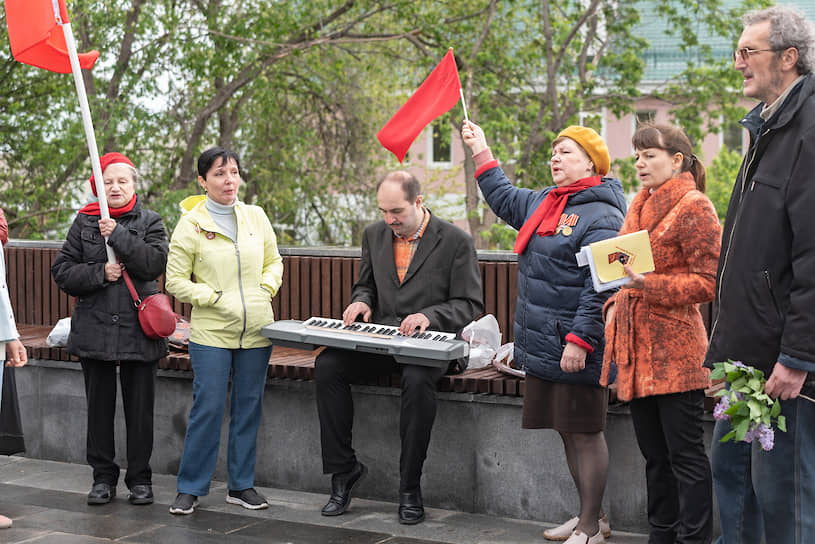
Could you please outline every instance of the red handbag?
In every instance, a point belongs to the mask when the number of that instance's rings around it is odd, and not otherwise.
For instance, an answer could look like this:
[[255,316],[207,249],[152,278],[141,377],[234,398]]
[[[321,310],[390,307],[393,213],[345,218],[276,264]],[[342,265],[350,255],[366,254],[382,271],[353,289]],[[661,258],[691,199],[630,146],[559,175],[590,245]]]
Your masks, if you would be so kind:
[[138,318],[143,332],[148,338],[155,339],[167,338],[176,331],[176,315],[172,308],[170,298],[162,293],[153,294],[141,300],[126,270],[122,270],[122,275],[137,309]]

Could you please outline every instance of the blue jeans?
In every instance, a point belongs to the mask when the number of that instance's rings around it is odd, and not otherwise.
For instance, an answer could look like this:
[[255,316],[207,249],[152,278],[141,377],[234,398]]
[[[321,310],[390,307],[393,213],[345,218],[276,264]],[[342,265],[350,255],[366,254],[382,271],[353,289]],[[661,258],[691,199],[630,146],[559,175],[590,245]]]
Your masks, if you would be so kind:
[[221,425],[224,416],[230,373],[232,384],[230,400],[230,414],[227,457],[228,477],[228,489],[233,490],[243,490],[254,486],[257,432],[259,428],[267,370],[272,347],[245,349],[226,349],[197,344],[189,342],[190,358],[194,373],[193,390],[193,404],[190,413],[177,483],[178,492],[201,496],[208,494],[218,455]]
[[722,535],[717,544],[759,544],[766,529],[766,543],[801,544],[815,542],[815,447],[815,404],[800,397],[794,400],[781,401],[782,413],[786,419],[787,432],[775,431],[775,447],[769,452],[763,451],[758,443],[720,443],[719,439],[731,429],[728,421],[718,421],[715,428],[712,447],[714,483],[721,517]]

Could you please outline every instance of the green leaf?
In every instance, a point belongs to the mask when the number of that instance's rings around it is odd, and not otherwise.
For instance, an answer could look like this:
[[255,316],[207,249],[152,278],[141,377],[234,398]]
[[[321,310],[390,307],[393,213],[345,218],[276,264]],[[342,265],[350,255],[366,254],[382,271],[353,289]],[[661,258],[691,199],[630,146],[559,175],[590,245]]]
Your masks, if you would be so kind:
[[738,441],[743,441],[749,428],[750,420],[744,419],[733,425],[735,433],[735,439]]
[[731,382],[731,390],[742,392],[748,392],[752,391],[747,387],[747,379],[740,375],[732,380],[731,381],[729,376],[727,380]]
[[732,430],[726,434],[721,438],[720,442],[726,442],[730,440],[734,439],[736,434],[734,430]]
[[726,372],[722,366],[716,366],[722,363],[715,363],[713,372],[711,370],[710,379],[713,380],[720,380],[726,378]]
[[777,424],[777,428],[783,432],[786,432],[786,420],[785,416],[779,415],[776,422]]
[[772,417],[777,418],[779,415],[781,411],[781,407],[780,402],[779,403],[777,399],[773,404],[770,412]]
[[762,415],[762,405],[754,399],[747,400],[747,406],[749,407],[750,415],[750,419],[759,419]]

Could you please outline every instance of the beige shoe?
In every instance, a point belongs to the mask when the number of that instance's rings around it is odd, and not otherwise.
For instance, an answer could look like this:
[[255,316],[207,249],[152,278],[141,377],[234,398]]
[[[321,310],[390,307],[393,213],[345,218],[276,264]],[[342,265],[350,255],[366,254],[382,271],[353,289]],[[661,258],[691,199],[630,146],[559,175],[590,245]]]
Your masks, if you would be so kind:
[[565,544],[605,544],[605,539],[602,533],[602,531],[598,531],[594,536],[590,537],[586,534],[576,529],[571,535],[565,542]]
[[579,517],[573,517],[561,525],[545,531],[544,536],[545,539],[555,541],[564,541],[569,538],[576,528],[579,521]]
[[3,529],[8,528],[12,526],[12,520],[6,516],[0,515],[0,529]]
[[[570,537],[576,528],[579,521],[579,517],[575,517],[556,527],[545,531],[544,536],[547,540],[558,541],[564,541],[570,538]],[[604,516],[598,520],[600,531],[605,538],[609,538],[611,534],[610,524],[607,516]]]

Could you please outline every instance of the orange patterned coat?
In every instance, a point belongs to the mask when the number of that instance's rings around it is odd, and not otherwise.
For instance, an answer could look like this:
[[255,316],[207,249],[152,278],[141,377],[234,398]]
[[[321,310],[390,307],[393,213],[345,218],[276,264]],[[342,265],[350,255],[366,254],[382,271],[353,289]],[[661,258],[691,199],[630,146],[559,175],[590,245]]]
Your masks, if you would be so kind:
[[607,386],[612,361],[618,365],[617,395],[621,400],[701,389],[709,386],[709,370],[702,366],[708,339],[697,304],[714,299],[715,282],[721,239],[721,228],[713,205],[704,194],[696,190],[692,176],[686,172],[660,186],[652,193],[647,189],[641,190],[635,197],[628,211],[620,235],[644,229],[648,231],[656,270],[645,275],[645,289],[622,288],[606,304],[606,309],[613,303],[615,310],[606,327],[606,346],[600,383]]

